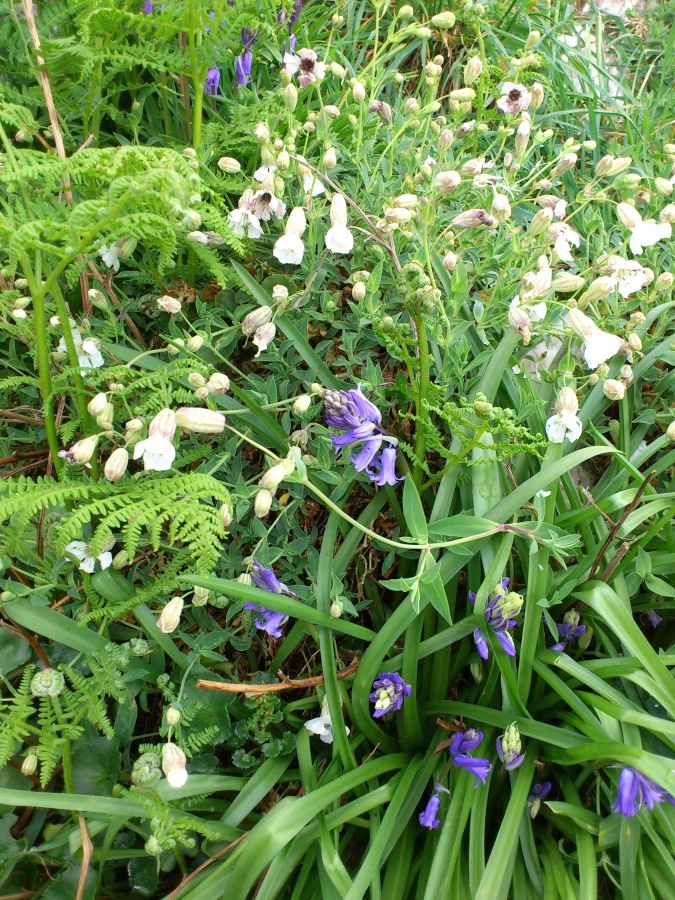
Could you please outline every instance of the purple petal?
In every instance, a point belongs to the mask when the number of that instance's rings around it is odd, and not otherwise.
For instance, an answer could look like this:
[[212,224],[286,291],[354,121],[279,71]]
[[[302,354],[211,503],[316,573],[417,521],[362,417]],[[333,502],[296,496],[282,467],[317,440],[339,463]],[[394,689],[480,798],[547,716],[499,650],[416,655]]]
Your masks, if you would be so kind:
[[438,793],[434,793],[429,800],[425,809],[422,813],[419,814],[419,821],[422,826],[431,829],[435,829],[439,827],[441,823],[437,817],[437,813],[440,806],[440,797]]

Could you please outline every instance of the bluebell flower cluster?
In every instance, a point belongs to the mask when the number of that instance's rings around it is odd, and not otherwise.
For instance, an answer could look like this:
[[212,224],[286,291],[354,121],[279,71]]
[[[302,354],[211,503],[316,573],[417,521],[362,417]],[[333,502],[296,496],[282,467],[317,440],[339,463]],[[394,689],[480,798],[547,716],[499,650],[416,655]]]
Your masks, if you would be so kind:
[[553,785],[549,780],[541,783],[535,783],[527,799],[528,808],[532,819],[536,817],[539,811],[541,804],[547,797]]
[[517,724],[514,722],[506,728],[504,735],[497,739],[496,744],[497,753],[507,772],[511,771],[521,766],[525,758],[525,754],[521,752],[521,743],[519,730]]
[[[261,615],[255,619],[255,627],[266,632],[272,637],[279,638],[283,635],[281,628],[288,619],[287,615],[266,608],[252,602],[246,602],[243,607],[248,610],[255,610]],[[251,579],[255,586],[270,593],[294,597],[298,596],[284,584],[279,581],[272,569],[267,568],[254,561],[252,566]]]
[[411,686],[404,681],[398,673],[385,672],[379,674],[372,686],[372,692],[368,698],[376,705],[373,714],[373,718],[379,718],[391,711],[396,711],[400,709],[403,703],[403,699],[411,694]]
[[282,9],[278,11],[276,19],[278,25],[287,24],[288,34],[289,35],[288,48],[285,40],[282,47],[282,56],[287,53],[294,54],[297,39],[293,32],[293,28],[302,10],[303,4],[302,0],[294,0],[290,15],[287,15],[286,11]]
[[251,49],[257,37],[257,31],[252,31],[246,27],[241,30],[241,36],[242,52],[237,58],[235,65],[236,77],[237,85],[244,86],[251,83],[252,55]]
[[395,471],[397,439],[389,435],[382,426],[381,413],[364,395],[359,384],[357,389],[345,391],[326,391],[323,398],[326,421],[327,425],[345,433],[331,437],[337,456],[345,447],[363,442],[362,450],[350,457],[356,471],[366,471],[370,479],[379,486],[394,485],[404,478],[397,476]]
[[472,728],[462,732],[457,732],[450,741],[449,752],[454,766],[463,768],[470,772],[475,778],[474,788],[477,788],[479,783],[485,784],[488,775],[492,768],[492,764],[485,758],[475,758],[468,755],[479,746],[483,739],[483,733]]
[[[515,592],[506,592],[510,580],[507,576],[492,592],[485,610],[485,620],[495,634],[506,653],[511,656],[515,656],[516,650],[510,630],[517,624],[515,617],[520,613],[523,603],[523,597]],[[489,646],[482,629],[475,629],[474,634],[474,641],[479,654],[484,660],[488,659],[489,653]],[[476,596],[475,592],[470,592],[468,596],[471,603],[475,601]]]
[[660,615],[658,615],[654,609],[650,609],[647,613],[648,620],[654,629],[664,620]]
[[441,822],[437,815],[440,805],[440,792],[450,793],[447,789],[437,782],[434,786],[434,792],[430,798],[423,812],[419,813],[419,822],[424,827],[434,830],[440,826]]
[[212,67],[208,69],[204,85],[204,93],[208,95],[217,96],[220,78],[220,70],[216,67]]
[[558,632],[559,640],[556,644],[552,645],[551,650],[564,651],[567,644],[581,636],[587,630],[585,625],[579,625],[579,614],[575,610],[571,610],[564,614],[563,623],[556,623],[556,627]]
[[631,817],[636,815],[642,806],[646,806],[651,811],[656,803],[667,802],[675,806],[675,798],[659,785],[632,767],[626,766],[622,770],[619,780],[617,797],[611,808],[625,817]]

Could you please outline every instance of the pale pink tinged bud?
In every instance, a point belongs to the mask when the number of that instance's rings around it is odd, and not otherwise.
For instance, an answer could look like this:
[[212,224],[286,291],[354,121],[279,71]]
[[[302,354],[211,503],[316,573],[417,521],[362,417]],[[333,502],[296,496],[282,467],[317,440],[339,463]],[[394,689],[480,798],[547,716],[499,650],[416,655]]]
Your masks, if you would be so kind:
[[664,207],[659,216],[659,223],[675,223],[675,204],[669,204]]
[[609,276],[604,275],[595,279],[590,285],[579,302],[590,303],[605,299],[613,292],[615,286],[615,282],[613,278]]
[[255,333],[257,329],[271,321],[274,312],[272,308],[268,306],[261,306],[246,315],[241,324],[241,328],[243,333],[248,336]]
[[393,202],[393,206],[396,208],[413,209],[419,205],[419,198],[413,194],[408,193],[397,196]]
[[627,341],[631,349],[638,352],[642,350],[642,342],[638,334],[632,331],[628,336]]
[[620,157],[613,160],[609,166],[609,170],[607,174],[611,177],[613,177],[623,172],[632,164],[632,157]]
[[531,324],[531,319],[522,307],[518,306],[514,306],[509,309],[508,316],[508,321],[510,326],[523,337],[523,343],[527,346],[530,342],[532,334]]
[[569,387],[563,387],[558,393],[554,405],[554,409],[556,413],[568,412],[575,416],[578,411],[579,405],[575,391]]
[[552,282],[552,269],[547,265],[538,269],[536,280],[536,291],[539,296],[543,294],[551,288]]
[[356,81],[352,88],[352,94],[353,100],[357,103],[362,103],[366,96],[366,89],[364,85],[360,81]]
[[95,451],[99,438],[98,434],[81,440],[73,445],[70,450],[70,456],[75,464],[84,464],[90,461]]
[[654,285],[654,289],[660,292],[668,289],[672,287],[675,280],[675,276],[669,272],[665,272],[657,277]]
[[465,86],[469,86],[475,82],[480,76],[483,70],[483,65],[480,57],[475,56],[470,58],[464,66],[463,75]]
[[337,164],[337,156],[336,152],[334,148],[329,148],[325,153],[323,159],[323,166],[326,170],[330,170],[334,168]]
[[234,158],[225,156],[220,158],[218,161],[218,165],[221,170],[229,174],[237,174],[241,169],[241,164]]
[[97,416],[101,414],[105,411],[108,404],[107,399],[107,395],[104,393],[99,393],[91,399],[87,405],[87,409],[91,415]]
[[126,449],[118,447],[112,453],[106,462],[104,469],[104,475],[108,481],[115,482],[122,478],[128,467],[129,455]]
[[347,207],[345,199],[343,195],[339,193],[335,193],[331,201],[330,214],[331,226],[346,226],[347,222]]
[[511,207],[507,197],[501,194],[495,194],[493,198],[490,212],[497,222],[504,222],[508,220],[511,214]]
[[459,259],[457,255],[450,250],[444,257],[442,263],[445,269],[452,272],[455,268]]
[[474,100],[476,95],[474,90],[472,88],[466,87],[451,91],[449,95],[450,99],[462,103],[466,102],[468,103]]
[[608,174],[612,165],[614,161],[614,157],[610,155],[604,155],[599,161],[596,166],[595,171],[596,176],[600,177],[604,176]]
[[475,120],[470,120],[470,121],[463,123],[456,128],[455,134],[458,139],[462,138],[468,134],[473,128],[476,124]]
[[331,104],[324,106],[323,111],[329,118],[336,118],[340,116],[340,111],[338,107]]
[[627,387],[631,385],[633,381],[633,371],[631,366],[625,363],[619,370],[619,378],[623,384]]
[[516,157],[521,160],[526,151],[531,131],[531,126],[529,120],[524,120],[519,125],[516,133],[515,144]]
[[188,374],[187,378],[188,382],[191,386],[197,388],[206,386],[206,379],[201,373],[193,372]]
[[539,82],[535,82],[530,89],[531,98],[530,105],[530,109],[535,112],[542,104],[544,97],[544,88]]
[[482,209],[472,209],[458,215],[451,221],[451,225],[455,227],[474,227],[485,226],[489,227],[494,225],[494,218]]
[[288,218],[285,231],[286,234],[294,234],[301,237],[306,228],[306,219],[304,211],[302,207],[295,207],[291,212]]
[[481,173],[485,162],[484,158],[470,159],[461,166],[461,174],[469,176],[475,176]]
[[255,355],[256,357],[267,348],[272,341],[273,341],[276,334],[276,325],[272,322],[270,322],[257,328],[253,336],[252,341],[253,344],[259,348]]
[[175,417],[177,426],[186,431],[197,433],[214,434],[222,433],[225,427],[226,420],[224,415],[216,411],[202,408],[186,407],[180,407],[176,412]]
[[365,299],[367,291],[365,283],[360,282],[352,286],[352,297],[355,301],[360,302]]
[[585,286],[585,282],[584,278],[565,271],[557,274],[553,279],[551,285],[554,291],[562,293],[573,293]]
[[669,196],[673,190],[673,186],[671,182],[667,179],[658,176],[655,180],[655,185],[656,189],[661,195],[665,196]]
[[215,395],[219,395],[228,391],[230,386],[230,380],[227,375],[217,372],[211,375],[207,383],[207,386],[210,392]]
[[160,631],[164,633],[172,633],[178,627],[184,604],[182,597],[176,596],[171,599],[165,606],[157,620],[157,626]]
[[169,440],[173,439],[176,428],[176,416],[173,410],[165,408],[154,417],[149,426],[149,436],[159,436],[165,439]]
[[608,379],[604,382],[603,389],[604,396],[613,401],[620,401],[625,395],[625,385],[620,381],[613,379]]
[[184,752],[175,744],[168,742],[162,746],[162,769],[170,785],[175,788],[183,787],[186,782],[188,775],[186,769],[186,757]]
[[549,208],[544,208],[536,213],[531,222],[530,227],[530,232],[532,236],[537,236],[546,231],[553,221],[553,211]]
[[269,514],[273,499],[273,494],[268,490],[264,489],[259,491],[256,495],[254,503],[254,509],[255,515],[259,518],[264,518]]
[[446,195],[452,193],[461,182],[461,175],[455,171],[450,170],[438,173],[434,180],[434,187],[442,194]]
[[577,164],[577,153],[564,153],[559,159],[551,174],[551,178],[561,175],[570,170]]
[[617,216],[622,224],[631,230],[635,228],[642,222],[642,218],[639,212],[632,206],[625,202],[622,202],[617,205]]
[[513,162],[513,154],[508,150],[504,155],[503,160],[503,164],[506,169],[510,168]]
[[157,298],[156,303],[159,309],[172,315],[179,313],[181,311],[182,305],[178,299],[165,295]]
[[275,284],[272,290],[272,297],[275,302],[281,305],[284,305],[288,299],[289,295],[288,289],[285,285],[279,284]]
[[453,142],[454,138],[453,132],[450,129],[444,128],[440,132],[438,138],[438,143],[439,151],[442,152],[446,151],[450,147]]
[[227,528],[231,525],[232,521],[232,507],[228,504],[221,504],[219,511],[223,525]]

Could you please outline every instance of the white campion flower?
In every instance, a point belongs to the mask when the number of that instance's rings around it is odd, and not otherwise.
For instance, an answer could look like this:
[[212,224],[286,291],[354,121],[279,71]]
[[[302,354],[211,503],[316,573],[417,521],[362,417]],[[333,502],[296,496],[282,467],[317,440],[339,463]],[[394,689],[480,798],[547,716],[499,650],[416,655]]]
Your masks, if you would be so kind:
[[527,304],[522,302],[520,296],[516,295],[511,302],[509,308],[512,310],[518,308],[522,309],[529,317],[532,322],[540,321],[545,318],[547,311],[547,306],[544,301],[534,304]]
[[635,260],[627,260],[617,255],[610,255],[607,259],[603,269],[613,280],[617,291],[622,297],[627,298],[633,293],[640,290],[647,282],[645,270],[640,263]]
[[640,221],[632,231],[629,243],[630,250],[636,255],[640,255],[646,247],[654,245],[664,239],[668,239],[672,237],[672,226],[669,222],[657,223],[652,219],[644,221]]
[[176,450],[172,443],[176,428],[176,417],[173,410],[164,408],[154,417],[149,427],[149,437],[134,446],[133,459],[138,459],[142,457],[145,471],[165,471],[170,469],[176,456]]
[[274,195],[273,186],[269,189],[264,182],[263,188],[255,193],[251,202],[251,213],[258,219],[264,221],[269,221],[272,214],[279,220],[285,215],[286,207],[282,200]]
[[558,394],[554,406],[554,414],[546,421],[546,431],[550,441],[562,444],[566,437],[573,444],[580,436],[583,428],[581,420],[576,416],[579,404],[575,393],[571,388],[563,387]]
[[[83,370],[101,367],[104,365],[104,359],[99,349],[98,344],[93,338],[83,338],[78,329],[71,329],[74,343],[76,350],[79,364]],[[62,336],[57,346],[57,352],[66,353],[67,349],[65,340]],[[86,374],[86,371],[81,371],[82,376]]]
[[229,212],[228,221],[235,235],[242,237],[247,236],[252,239],[257,239],[262,235],[262,231],[258,217],[253,213],[253,204],[254,194],[250,189],[246,189],[238,201],[238,208]]
[[573,259],[571,248],[573,246],[578,248],[580,245],[580,235],[575,230],[565,223],[561,222],[557,222],[550,225],[547,230],[547,237],[554,242],[554,250],[557,255],[559,260],[572,263]]
[[162,769],[170,785],[175,788],[179,788],[185,785],[188,775],[186,768],[187,759],[185,754],[175,743],[168,742],[162,746]]
[[[321,715],[305,722],[304,724],[309,733],[318,735],[323,743],[332,744],[334,736],[333,724],[330,715],[327,696],[324,696],[321,708]],[[346,733],[349,734],[349,728],[345,726]]]
[[587,316],[581,310],[574,308],[568,311],[568,320],[574,332],[583,339],[582,350],[582,356],[589,369],[594,369],[610,359],[620,351],[624,343],[620,337],[606,332],[601,329]]
[[274,165],[267,166],[263,165],[256,170],[253,175],[254,179],[262,183],[271,175],[273,176],[276,171],[277,167]]
[[109,246],[105,244],[101,246],[99,253],[104,263],[110,268],[114,269],[115,272],[119,271],[120,265],[120,248],[114,243]]
[[286,53],[283,58],[283,65],[287,72],[292,75],[298,73],[298,82],[301,87],[306,88],[315,82],[324,79],[326,72],[325,64],[319,61],[315,51],[308,48],[302,48],[297,54]]
[[289,215],[286,225],[285,234],[278,239],[273,248],[273,254],[282,264],[298,265],[302,262],[305,248],[301,238],[306,228],[306,220],[304,210],[300,207],[295,207]]
[[96,556],[93,555],[89,544],[83,541],[73,541],[67,544],[64,550],[65,554],[76,558],[79,562],[79,569],[90,574],[94,572],[97,560],[102,570],[107,569],[112,563],[113,556],[110,551],[114,544],[114,538],[110,537],[103,543],[101,553]]
[[254,358],[257,358],[269,345],[273,341],[276,334],[276,325],[272,322],[268,322],[258,327],[253,334],[252,343],[259,348],[258,349]]
[[502,95],[496,103],[497,107],[507,114],[515,115],[524,111],[529,107],[531,100],[531,93],[522,85],[505,81],[502,86]]
[[326,234],[325,238],[325,242],[327,249],[334,253],[343,254],[347,254],[352,251],[354,243],[354,239],[352,234],[347,227],[347,208],[344,196],[337,192],[332,198],[330,212],[331,227]]

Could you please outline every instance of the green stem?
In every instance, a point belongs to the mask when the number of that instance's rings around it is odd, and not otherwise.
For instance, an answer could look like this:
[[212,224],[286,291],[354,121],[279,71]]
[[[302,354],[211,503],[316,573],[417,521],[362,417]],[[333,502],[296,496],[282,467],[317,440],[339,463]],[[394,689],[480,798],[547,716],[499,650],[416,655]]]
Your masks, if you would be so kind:
[[[419,364],[418,395],[416,401],[417,418],[418,416],[415,441],[415,455],[418,460],[424,455],[425,443],[425,421],[427,414],[424,405],[427,399],[430,379],[430,362],[429,347],[424,318],[420,314],[413,317],[417,331],[419,352]],[[413,473],[413,480],[416,486],[420,487],[423,474],[423,469],[419,463],[415,462]]]
[[188,40],[193,90],[192,123],[192,144],[195,148],[201,145],[201,134],[203,103],[203,94],[204,86],[197,66],[195,24],[195,0],[189,0],[188,7]]

